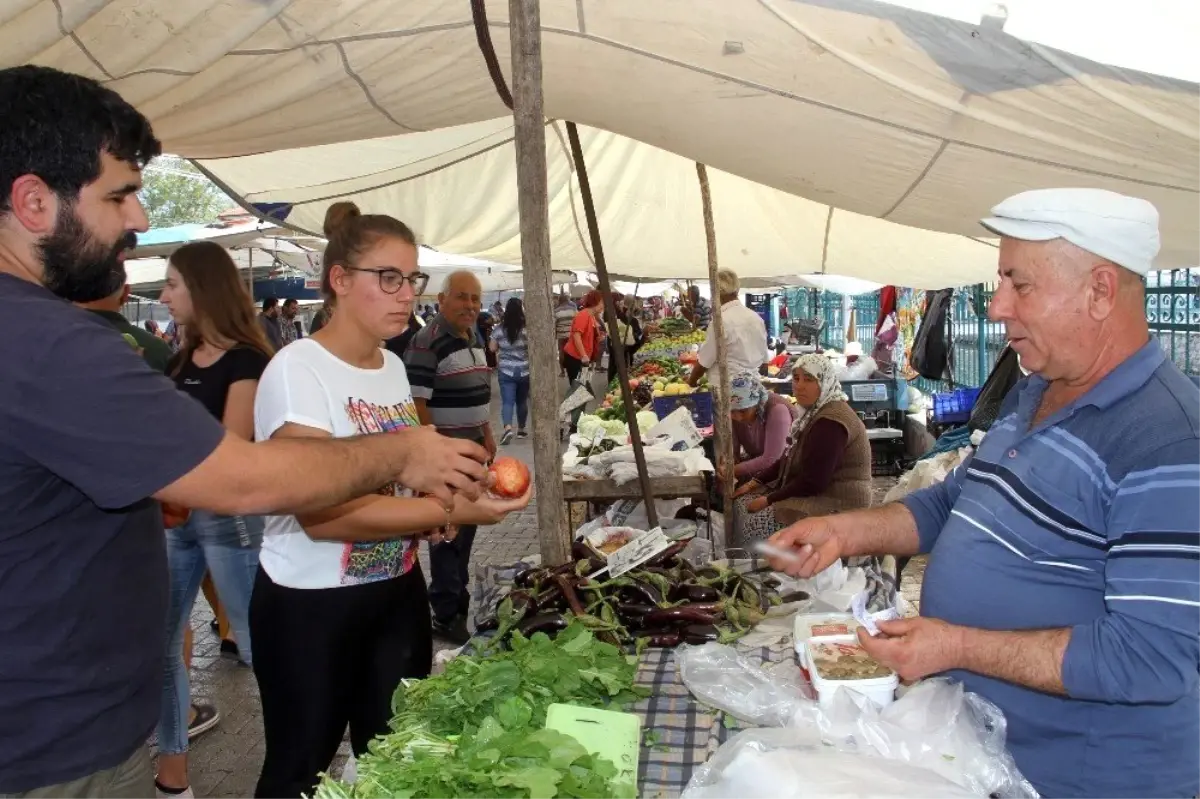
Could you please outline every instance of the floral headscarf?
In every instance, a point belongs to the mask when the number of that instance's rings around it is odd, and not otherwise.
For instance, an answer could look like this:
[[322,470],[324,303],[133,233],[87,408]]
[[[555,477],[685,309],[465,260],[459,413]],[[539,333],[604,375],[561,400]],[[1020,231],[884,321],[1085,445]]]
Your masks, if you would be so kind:
[[830,360],[823,355],[809,354],[801,357],[792,367],[793,374],[799,368],[817,380],[820,386],[820,394],[813,406],[805,409],[793,424],[789,434],[787,447],[790,448],[800,435],[815,418],[822,408],[832,402],[848,400]]
[[731,380],[730,408],[734,410],[746,410],[759,407],[767,402],[767,392],[758,375],[747,371],[735,375]]

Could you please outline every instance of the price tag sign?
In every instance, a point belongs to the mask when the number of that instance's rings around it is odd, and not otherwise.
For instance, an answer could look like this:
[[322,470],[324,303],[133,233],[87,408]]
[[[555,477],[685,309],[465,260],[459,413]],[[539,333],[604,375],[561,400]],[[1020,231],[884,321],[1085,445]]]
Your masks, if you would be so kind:
[[630,571],[671,546],[674,542],[665,535],[661,527],[657,527],[640,535],[608,556],[607,565],[610,577],[618,577]]

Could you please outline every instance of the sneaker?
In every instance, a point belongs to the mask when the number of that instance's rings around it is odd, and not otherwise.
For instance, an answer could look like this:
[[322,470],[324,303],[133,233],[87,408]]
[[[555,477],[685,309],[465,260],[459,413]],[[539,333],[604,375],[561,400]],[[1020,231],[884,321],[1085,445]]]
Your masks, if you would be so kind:
[[517,439],[524,439],[528,438],[528,434],[526,430],[522,429],[517,432]]
[[189,741],[214,728],[220,720],[220,715],[214,705],[199,703],[192,703],[191,708],[195,712],[188,725],[188,737]]
[[451,622],[445,622],[435,618],[432,623],[432,629],[435,637],[458,646],[464,645],[471,639],[465,616],[456,616]]
[[174,792],[166,790],[159,785],[156,780],[155,785],[156,799],[195,799],[195,794],[190,786],[180,791]]
[[501,445],[506,445],[510,444],[513,439],[514,435],[512,428],[506,428],[504,432],[500,441]]

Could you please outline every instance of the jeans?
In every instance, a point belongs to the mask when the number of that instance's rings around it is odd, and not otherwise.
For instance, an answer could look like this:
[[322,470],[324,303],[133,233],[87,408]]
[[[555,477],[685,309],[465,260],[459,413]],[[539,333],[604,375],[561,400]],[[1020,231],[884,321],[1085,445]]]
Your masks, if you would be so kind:
[[430,573],[429,599],[434,618],[445,624],[451,624],[457,616],[468,616],[470,600],[470,581],[469,562],[477,526],[460,526],[454,540],[433,545],[430,549]]
[[511,428],[515,409],[519,430],[525,430],[528,417],[528,401],[530,389],[530,375],[519,377],[500,372],[498,378],[502,404],[501,416],[504,428]]
[[320,772],[328,770],[348,727],[353,753],[361,758],[373,738],[389,730],[392,697],[401,679],[429,677],[432,663],[432,636],[424,578],[419,564],[403,576],[362,584],[320,589],[296,589],[275,584],[260,567],[251,602],[251,626],[258,642],[254,666],[261,699],[266,752],[255,796],[276,798],[312,795]]
[[248,664],[252,663],[251,637],[249,630],[249,608],[263,535],[263,521],[261,517],[222,516],[203,511],[194,511],[182,526],[167,530],[167,550],[170,575],[170,601],[158,737],[159,751],[165,754],[179,754],[187,751],[190,698],[188,676],[182,653],[183,637],[199,587],[206,571],[211,573],[219,598],[224,605],[237,642],[240,659]]

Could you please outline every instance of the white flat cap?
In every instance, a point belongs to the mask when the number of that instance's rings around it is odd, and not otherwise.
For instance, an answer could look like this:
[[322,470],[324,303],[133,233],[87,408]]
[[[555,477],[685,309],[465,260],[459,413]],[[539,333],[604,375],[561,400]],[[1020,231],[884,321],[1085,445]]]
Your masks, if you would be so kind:
[[1154,205],[1145,200],[1099,189],[1062,188],[1027,191],[1010,197],[993,208],[991,216],[980,220],[983,226],[997,235],[1028,241],[1046,241],[1062,238],[1083,249],[1140,275],[1148,274],[1160,248],[1159,215]]

